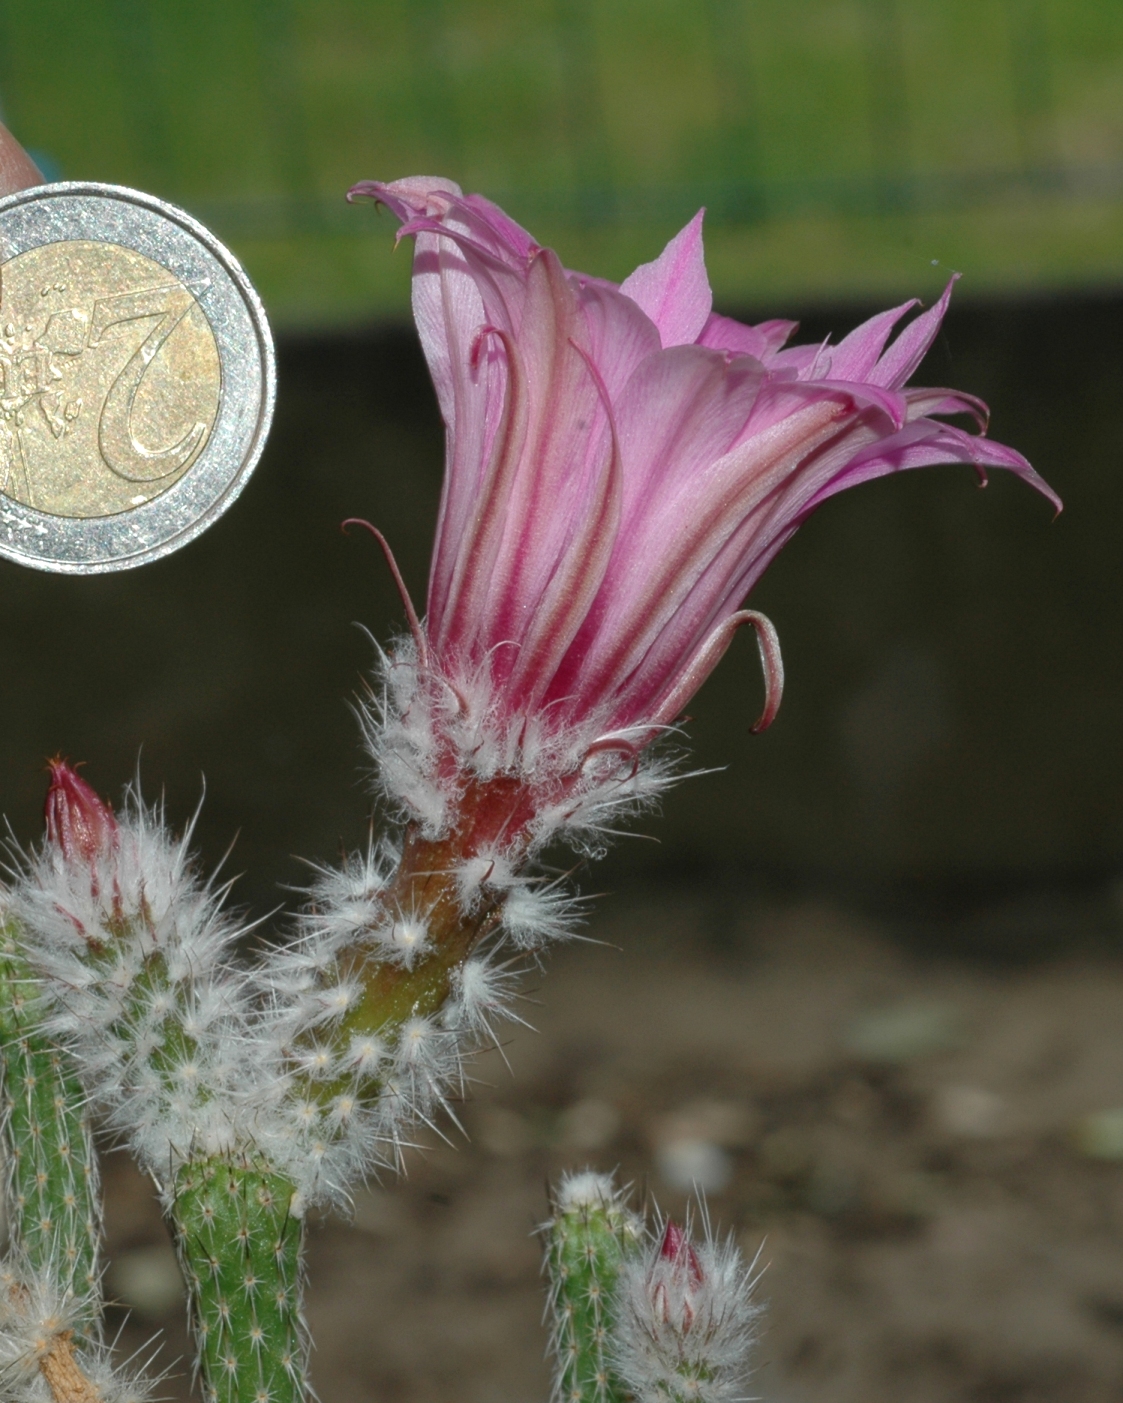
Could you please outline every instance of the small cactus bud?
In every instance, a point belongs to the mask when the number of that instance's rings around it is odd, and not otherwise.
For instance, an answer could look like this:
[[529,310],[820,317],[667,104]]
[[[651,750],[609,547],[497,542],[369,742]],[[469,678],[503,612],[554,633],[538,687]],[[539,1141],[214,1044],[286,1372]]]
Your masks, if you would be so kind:
[[622,1267],[611,1357],[616,1372],[638,1403],[735,1403],[743,1394],[757,1310],[750,1300],[755,1278],[732,1243],[707,1236],[700,1243],[691,1242],[688,1230],[668,1221],[658,1239],[647,1252],[629,1256]]
[[65,760],[55,758],[49,762],[51,777],[44,813],[48,841],[57,847],[68,862],[81,861],[93,867],[100,856],[116,849],[118,842],[118,826],[111,809]]
[[682,1334],[689,1332],[694,1322],[698,1295],[704,1284],[704,1274],[696,1252],[685,1231],[672,1220],[667,1220],[658,1253],[648,1278],[649,1293],[654,1314],[663,1324]]

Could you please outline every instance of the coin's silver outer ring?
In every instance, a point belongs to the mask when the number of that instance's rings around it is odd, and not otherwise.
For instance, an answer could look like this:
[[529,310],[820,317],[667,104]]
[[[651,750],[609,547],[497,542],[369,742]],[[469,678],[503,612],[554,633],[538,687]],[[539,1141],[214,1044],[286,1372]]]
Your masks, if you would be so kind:
[[223,382],[216,420],[199,457],[173,485],[147,503],[107,517],[71,518],[42,513],[0,493],[0,555],[34,568],[70,574],[94,574],[132,568],[166,556],[203,532],[235,501],[261,455],[273,415],[276,393],[276,360],[271,333],[262,304],[237,259],[212,233],[181,209],[155,197],[125,187],[89,182],[61,182],[26,189],[0,198],[0,263],[39,246],[67,240],[117,243],[149,257],[190,287],[210,324],[218,349]]

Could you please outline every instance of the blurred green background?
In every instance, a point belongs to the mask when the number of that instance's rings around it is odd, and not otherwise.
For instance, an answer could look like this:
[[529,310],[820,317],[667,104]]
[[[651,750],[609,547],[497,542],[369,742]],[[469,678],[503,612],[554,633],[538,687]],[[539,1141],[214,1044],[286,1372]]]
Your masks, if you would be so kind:
[[241,254],[279,325],[355,322],[407,308],[408,258],[392,256],[389,222],[342,200],[357,179],[439,172],[497,198],[572,265],[619,278],[705,203],[710,267],[719,300],[734,304],[928,292],[952,267],[966,273],[966,292],[1115,284],[1123,273],[1123,4],[1108,0],[388,0],[0,0],[0,98],[7,121],[42,158],[51,175],[130,183],[180,202],[211,224]]

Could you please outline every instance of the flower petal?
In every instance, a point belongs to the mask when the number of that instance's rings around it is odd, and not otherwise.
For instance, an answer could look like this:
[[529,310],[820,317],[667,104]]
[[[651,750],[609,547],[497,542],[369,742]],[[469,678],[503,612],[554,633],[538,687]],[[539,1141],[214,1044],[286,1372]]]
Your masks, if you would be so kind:
[[729,616],[716,626],[675,678],[668,692],[652,704],[652,723],[658,726],[671,724],[714,669],[728,648],[736,632],[748,623],[756,632],[765,681],[765,702],[761,715],[750,729],[752,733],[759,734],[769,727],[777,714],[783,694],[784,670],[778,635],[774,626],[766,616],[756,611],[742,610]]
[[[454,411],[453,372],[452,366],[455,356],[447,344],[445,295],[449,296],[454,319],[458,325],[470,322],[472,330],[482,322],[482,303],[471,279],[458,290],[443,282],[438,261],[438,245],[431,236],[423,236],[416,244],[412,286],[413,309],[423,347],[445,421],[450,422]],[[453,182],[435,177],[416,177],[393,183],[361,182],[348,191],[348,200],[369,196],[384,205],[403,223],[429,210],[434,210],[447,204],[447,197],[461,195],[460,187]],[[468,305],[458,315],[454,310],[457,301],[464,299]]]
[[542,701],[572,640],[586,617],[608,566],[619,524],[621,493],[620,457],[607,393],[591,357],[582,353],[590,379],[600,394],[608,426],[607,444],[600,463],[592,461],[587,482],[580,485],[582,499],[570,513],[570,528],[563,546],[558,550],[556,567],[533,607],[508,685],[513,699],[512,708],[531,710]]
[[712,296],[705,267],[701,232],[704,210],[700,212],[671,240],[656,260],[636,268],[620,286],[620,291],[631,298],[656,324],[664,348],[695,343],[704,327],[712,309]]
[[452,685],[485,669],[491,689],[485,712],[513,726],[510,737],[589,723],[611,734],[653,732],[674,719],[745,621],[756,626],[770,683],[764,723],[774,714],[782,675],[773,629],[757,616],[739,611],[742,599],[803,520],[832,494],[886,473],[952,460],[1013,471],[1059,506],[1056,496],[1016,451],[930,417],[968,413],[985,431],[986,405],[956,389],[904,387],[936,337],[953,286],[887,343],[913,302],[889,309],[852,330],[839,345],[783,347],[795,324],[775,320],[753,327],[713,314],[702,249],[701,214],[620,286],[566,270],[498,207],[443,180],[419,179],[355,188],[385,201],[416,240],[414,307],[447,427],[447,470],[430,585],[427,626],[435,666]]
[[946,312],[953,288],[960,275],[954,274],[937,303],[905,327],[865,377],[872,383],[893,388],[901,388],[916,370],[936,337]]
[[975,421],[981,433],[985,433],[989,422],[989,409],[985,402],[979,398],[961,391],[944,388],[908,387],[901,392],[907,404],[908,420],[927,416],[969,414]]
[[754,325],[744,324],[716,313],[711,313],[697,339],[697,344],[722,350],[738,355],[750,355],[766,364],[784,345],[798,327],[798,323],[793,321],[774,320]]
[[[501,346],[502,360],[487,359],[490,373],[498,364],[502,378],[501,405],[496,432],[491,436],[490,449],[477,468],[471,456],[472,443],[463,444],[458,425],[450,429],[445,481],[430,581],[427,622],[438,655],[470,657],[489,646],[480,636],[486,625],[486,609],[491,573],[502,545],[507,506],[526,440],[528,415],[526,377],[519,350],[507,333],[493,329],[486,337]],[[500,377],[489,373],[490,386]]]
[[960,462],[974,466],[985,479],[986,469],[997,468],[1011,471],[1051,502],[1059,513],[1064,505],[1057,494],[1020,453],[1010,447],[931,419],[921,419],[907,425],[897,434],[865,449],[822,486],[806,506],[805,515],[831,496],[852,486],[892,473],[920,467]]
[[613,700],[611,723],[619,726],[629,713],[645,714],[652,701],[665,693],[668,681],[722,618],[734,610],[773,555],[772,538],[785,529],[786,519],[818,485],[817,465],[837,452],[847,462],[852,445],[877,436],[866,420],[876,411],[857,412],[845,399],[807,394],[803,404],[759,436],[754,436],[712,466],[693,491],[659,503],[658,510],[628,529],[622,525],[618,549],[595,607],[613,621],[612,648],[589,649],[588,670],[581,675],[582,691],[595,687]]
[[867,380],[882,353],[889,335],[902,316],[919,302],[914,298],[898,306],[877,314],[850,332],[831,352],[831,376],[840,380]]
[[517,344],[500,332],[507,353],[511,432],[497,440],[497,453],[477,508],[478,525],[469,533],[473,554],[460,556],[450,594],[449,616],[438,645],[478,664],[487,656],[506,711],[533,708],[579,625],[598,586],[614,539],[619,497],[619,476],[611,418],[603,388],[577,338],[584,332],[575,295],[552,251],[533,256],[527,273],[523,326]]
[[[675,352],[686,372],[679,401],[657,373],[642,383],[638,373],[618,416],[625,483],[625,503],[617,544],[600,592],[552,693],[557,696],[562,682],[576,694],[645,698],[636,711],[644,715],[648,700],[665,692],[668,678],[719,619],[714,609],[725,602],[724,572],[741,569],[743,561],[724,562],[716,575],[711,569],[725,542],[804,455],[838,431],[839,416],[854,415],[847,399],[802,392],[804,409],[731,451],[716,449],[710,424],[727,416],[726,444],[737,443],[736,417],[746,418],[763,385],[759,366],[746,358],[717,368],[719,373],[707,382],[682,348]],[[706,357],[704,349],[694,347],[694,358]],[[648,421],[638,437],[635,424]]]
[[649,356],[658,352],[661,346],[658,330],[648,316],[629,298],[610,285],[592,280],[576,279],[570,274],[570,280],[584,314],[589,352],[599,372],[611,400],[617,402],[633,372]]

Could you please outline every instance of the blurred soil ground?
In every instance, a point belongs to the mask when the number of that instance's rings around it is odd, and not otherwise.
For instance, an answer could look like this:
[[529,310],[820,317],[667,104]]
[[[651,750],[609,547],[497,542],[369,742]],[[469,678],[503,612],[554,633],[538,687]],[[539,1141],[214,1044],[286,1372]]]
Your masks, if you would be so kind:
[[[408,1179],[359,1194],[353,1223],[320,1221],[310,1231],[308,1316],[316,1343],[313,1377],[324,1403],[545,1403],[549,1392],[536,1226],[546,1214],[546,1182],[568,1167],[613,1168],[666,1211],[682,1213],[691,1174],[708,1183],[712,1219],[767,1265],[759,1292],[767,1304],[754,1391],[768,1403],[1101,1403],[1123,1395],[1123,960],[1093,942],[1033,963],[984,963],[927,951],[835,906],[796,901],[718,904],[704,891],[668,888],[603,899],[587,932],[599,942],[562,950],[545,977],[530,979],[525,1013],[539,1031],[516,1029],[502,1051],[478,1059],[474,1097],[459,1110],[468,1134],[411,1156]],[[122,1154],[106,1157],[112,1291],[135,1305],[121,1342],[132,1347],[161,1327],[167,1356],[186,1350],[175,1267],[150,1191]],[[167,1392],[188,1395],[183,1362]]]

